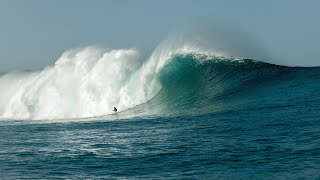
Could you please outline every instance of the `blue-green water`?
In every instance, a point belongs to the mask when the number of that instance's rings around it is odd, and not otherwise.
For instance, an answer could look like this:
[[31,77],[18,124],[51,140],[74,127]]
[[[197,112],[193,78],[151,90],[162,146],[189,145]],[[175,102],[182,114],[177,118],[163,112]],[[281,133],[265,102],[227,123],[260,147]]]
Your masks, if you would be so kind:
[[228,60],[188,54],[175,56],[157,75],[163,88],[148,102],[120,112],[116,115],[110,115],[86,119],[32,120],[19,120],[1,119],[0,124],[0,179],[20,179],[24,178],[39,179],[57,178],[80,179],[133,179],[137,178],[156,179],[160,178],[177,179],[297,179],[315,179],[320,178],[320,75],[320,68],[296,68],[273,65],[251,60]]

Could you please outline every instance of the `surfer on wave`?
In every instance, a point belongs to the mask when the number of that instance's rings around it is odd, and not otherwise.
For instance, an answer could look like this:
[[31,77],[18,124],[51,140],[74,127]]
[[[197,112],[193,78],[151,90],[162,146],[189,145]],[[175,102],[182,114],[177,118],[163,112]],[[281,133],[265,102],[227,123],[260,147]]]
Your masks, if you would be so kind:
[[117,108],[115,107],[114,106],[113,110],[116,114],[117,111]]

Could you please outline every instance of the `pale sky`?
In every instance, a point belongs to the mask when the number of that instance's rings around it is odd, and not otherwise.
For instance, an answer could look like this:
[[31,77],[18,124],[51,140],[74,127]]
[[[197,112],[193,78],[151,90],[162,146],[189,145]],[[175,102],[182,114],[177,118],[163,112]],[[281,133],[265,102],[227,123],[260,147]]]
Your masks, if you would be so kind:
[[171,33],[184,25],[192,24],[200,21],[204,24],[219,21],[240,29],[245,32],[260,45],[273,60],[279,64],[295,66],[319,66],[320,38],[320,1],[314,0],[270,0],[266,1],[252,0],[243,0],[239,1],[233,0],[163,0],[159,1],[153,0],[139,0],[133,1],[123,0],[0,0],[0,73],[15,70],[37,70],[54,63],[61,54],[68,49],[93,45],[97,45],[109,48],[136,48],[142,51],[152,51],[159,43]]

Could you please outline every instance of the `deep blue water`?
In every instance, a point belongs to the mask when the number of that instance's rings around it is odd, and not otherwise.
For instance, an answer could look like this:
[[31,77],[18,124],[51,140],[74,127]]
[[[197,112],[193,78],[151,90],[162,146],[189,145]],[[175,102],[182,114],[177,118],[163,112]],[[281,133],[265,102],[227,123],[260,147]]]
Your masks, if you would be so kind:
[[148,178],[200,178],[204,179],[217,178],[291,178],[319,178],[320,166],[320,138],[318,114],[303,114],[299,112],[286,116],[287,107],[275,107],[271,108],[234,111],[190,117],[151,118],[147,119],[137,118],[114,121],[72,122],[61,123],[29,122],[1,122],[0,131],[0,173],[1,179],[11,178],[18,179],[26,177],[34,179],[57,178]]
[[89,119],[55,120],[16,120],[4,119],[0,121],[0,179],[7,179],[54,179],[58,178],[77,179],[158,179],[162,178],[169,179],[320,179],[320,173],[320,73],[319,68],[292,68],[267,64],[248,60],[230,63],[217,61],[197,64],[192,57],[178,56],[158,75],[164,87],[155,97],[146,103],[118,114]]

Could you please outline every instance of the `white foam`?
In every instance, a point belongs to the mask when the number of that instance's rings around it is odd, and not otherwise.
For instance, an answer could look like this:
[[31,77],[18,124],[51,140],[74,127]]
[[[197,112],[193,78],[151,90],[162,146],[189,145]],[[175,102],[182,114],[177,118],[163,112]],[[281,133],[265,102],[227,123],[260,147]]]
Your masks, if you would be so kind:
[[48,67],[39,72],[27,73],[11,73],[0,77],[0,88],[1,92],[0,99],[0,118],[28,119],[43,119],[66,118],[77,118],[98,116],[110,113],[114,105],[121,110],[134,106],[145,101],[148,89],[140,79],[143,80],[140,73],[141,63],[138,51],[131,49],[105,50],[100,48],[86,47],[88,48],[76,49],[65,52],[57,61],[54,66]]

